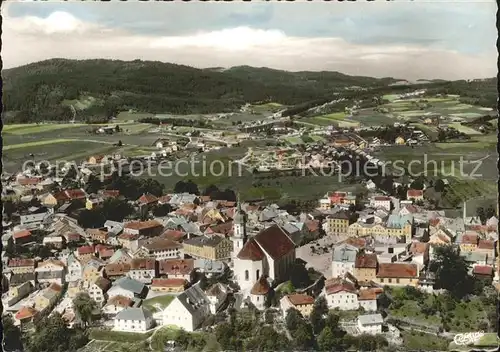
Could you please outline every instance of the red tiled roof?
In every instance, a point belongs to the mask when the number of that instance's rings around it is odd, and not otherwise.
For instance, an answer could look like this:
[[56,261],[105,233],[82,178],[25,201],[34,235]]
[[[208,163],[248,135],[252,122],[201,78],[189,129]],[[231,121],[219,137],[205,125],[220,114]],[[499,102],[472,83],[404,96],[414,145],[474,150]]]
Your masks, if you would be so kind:
[[410,247],[409,252],[413,254],[423,254],[427,251],[429,247],[429,243],[417,242],[413,242]]
[[495,241],[491,240],[487,240],[481,239],[479,241],[478,248],[480,249],[484,249],[493,250],[495,247]]
[[38,263],[37,267],[39,268],[43,267],[47,265],[52,265],[50,264],[64,268],[65,266],[63,262],[59,260],[53,259],[48,259],[42,262]]
[[109,277],[110,276],[120,276],[125,274],[130,271],[130,265],[126,263],[110,263],[112,264],[107,264],[104,269],[105,274]]
[[71,189],[69,190],[65,190],[64,192],[68,199],[72,200],[79,199],[83,199],[87,197],[86,193],[83,190],[79,189]]
[[57,292],[61,292],[62,290],[62,286],[59,285],[55,283],[51,283],[49,287],[47,288],[50,290]]
[[361,248],[365,247],[366,243],[366,239],[357,237],[351,237],[353,238],[348,238],[344,243],[351,245],[357,248]]
[[167,230],[161,234],[161,237],[172,240],[173,241],[179,241],[187,235],[185,232],[176,230]]
[[107,279],[103,277],[97,277],[94,282],[94,284],[98,286],[102,291],[107,291],[111,285],[111,282]]
[[31,232],[28,230],[23,230],[18,232],[17,232],[13,234],[13,238],[16,239],[25,238],[31,236]]
[[66,239],[66,241],[70,242],[74,241],[76,242],[80,240],[80,234],[76,233],[67,233],[63,235]]
[[94,253],[94,246],[82,246],[77,249],[79,255],[82,255]]
[[102,190],[98,192],[103,196],[108,197],[118,197],[120,194],[119,190]]
[[246,260],[257,261],[262,260],[265,256],[264,252],[261,249],[257,243],[256,244],[255,238],[251,238],[251,239],[247,241],[237,256],[239,259]]
[[210,230],[214,233],[218,233],[223,234],[227,236],[231,236],[233,233],[233,221],[226,221],[228,222],[221,223],[216,225],[210,226]]
[[22,178],[18,178],[17,181],[18,184],[23,186],[34,185],[35,185],[41,182],[42,180],[42,179],[37,177],[33,177],[29,178],[24,177]]
[[70,200],[70,199],[63,190],[54,194],[54,198],[58,201],[66,201]]
[[15,258],[8,261],[8,267],[28,267],[26,266],[34,267],[35,265],[35,260],[33,259],[21,259]]
[[435,227],[440,223],[440,219],[438,218],[434,218],[436,219],[431,219],[429,220],[429,224],[430,226]]
[[16,314],[15,316],[16,320],[21,320],[34,317],[37,313],[38,315],[38,311],[31,307],[25,306],[23,306]]
[[372,268],[372,269],[377,267],[377,255],[373,253],[374,254],[368,254],[364,253],[366,254],[361,254],[357,255],[355,263],[355,268]]
[[89,161],[92,157],[93,158],[97,161],[95,162],[99,162],[103,160],[104,159],[104,155],[96,155],[98,156],[93,156],[89,157]]
[[374,199],[376,201],[390,201],[391,199],[390,197],[384,196],[375,196]]
[[135,258],[131,260],[130,266],[131,270],[151,270],[155,269],[156,263],[157,262],[153,259],[147,258]]
[[473,273],[476,275],[485,275],[492,276],[493,274],[493,268],[492,266],[484,265],[475,265],[473,269]]
[[158,198],[158,203],[163,204],[168,203],[170,201],[171,197],[172,196],[166,195],[162,196]]
[[205,203],[210,201],[211,200],[210,196],[206,195],[208,196],[201,196],[197,197],[199,198],[201,202]]
[[159,271],[160,274],[173,275],[187,275],[191,273],[194,269],[194,259],[169,259],[165,260],[158,261]]
[[278,259],[289,253],[295,249],[295,245],[285,232],[277,225],[273,225],[258,233],[254,238],[258,243],[271,257],[274,260]]
[[307,220],[305,223],[306,226],[310,232],[314,232],[318,230],[319,228],[319,220]]
[[168,279],[162,278],[160,279],[153,279],[152,282],[151,287],[174,287],[185,286],[188,282],[184,279],[178,279],[174,278]]
[[378,272],[376,277],[389,278],[415,278],[417,275],[417,264],[393,263],[380,263]]
[[421,190],[412,189],[408,189],[407,193],[407,197],[419,197],[423,196],[423,191]]
[[289,294],[291,295],[287,295],[288,300],[295,306],[313,304],[314,302],[314,298],[308,295],[304,294]]
[[147,194],[143,194],[138,200],[139,203],[144,204],[150,204],[158,201],[158,198],[155,196],[149,193],[145,193]]
[[345,280],[334,278],[330,279],[325,282],[325,290],[327,294],[334,294],[345,291],[348,292],[353,293],[357,292],[355,287],[352,283]]
[[479,236],[476,234],[465,234],[462,236],[461,243],[464,244],[473,244],[477,245],[479,240]]
[[159,227],[162,227],[161,223],[155,220],[151,220],[147,221],[138,221],[128,222],[124,227],[128,229],[141,230]]
[[377,293],[375,289],[360,289],[358,293],[358,300],[376,300],[377,296]]
[[251,294],[256,295],[265,295],[270,291],[270,287],[268,282],[266,278],[263,275],[254,285],[251,290]]
[[139,237],[138,236],[137,234],[133,234],[123,233],[117,237],[120,239],[125,240],[135,240]]
[[129,298],[124,296],[119,295],[111,297],[107,302],[106,305],[113,305],[117,306],[124,307],[124,308],[132,306],[133,301]]

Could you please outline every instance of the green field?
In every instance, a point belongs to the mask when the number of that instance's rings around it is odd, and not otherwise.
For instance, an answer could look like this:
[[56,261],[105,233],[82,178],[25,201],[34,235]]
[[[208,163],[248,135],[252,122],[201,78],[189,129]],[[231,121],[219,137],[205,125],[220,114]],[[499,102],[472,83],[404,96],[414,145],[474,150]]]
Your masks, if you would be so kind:
[[152,332],[144,333],[140,333],[124,332],[93,328],[90,331],[89,337],[94,340],[105,341],[127,342],[131,343],[143,341],[152,335]]
[[436,336],[415,331],[402,331],[401,334],[404,342],[403,343],[405,350],[412,351],[446,351],[450,342],[450,340],[440,336]]
[[134,121],[145,118],[149,118],[154,117],[154,114],[150,113],[138,112],[126,112],[124,111],[119,113],[116,117],[118,121]]
[[161,309],[165,309],[175,298],[175,295],[161,295],[163,296],[158,296],[150,299],[144,300],[142,305],[146,308],[150,310],[152,312],[156,312],[159,310],[155,307],[160,305]]

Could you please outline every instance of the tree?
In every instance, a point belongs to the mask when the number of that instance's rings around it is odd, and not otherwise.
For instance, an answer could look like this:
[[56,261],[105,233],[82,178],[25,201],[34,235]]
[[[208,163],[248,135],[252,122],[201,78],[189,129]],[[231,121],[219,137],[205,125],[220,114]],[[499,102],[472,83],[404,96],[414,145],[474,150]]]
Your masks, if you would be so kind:
[[430,270],[435,273],[436,279],[434,287],[437,289],[446,289],[451,293],[453,297],[460,299],[473,292],[474,286],[474,278],[469,275],[469,265],[464,258],[460,256],[458,249],[452,246],[439,246],[435,248],[435,258],[430,264]]
[[435,183],[434,186],[434,190],[437,192],[443,192],[445,188],[445,184],[443,180],[442,179],[438,179]]
[[86,184],[85,191],[89,194],[97,193],[102,187],[102,183],[100,179],[94,175],[92,174],[91,174]]
[[22,337],[20,329],[14,325],[13,319],[8,315],[4,315],[2,318],[2,324],[4,337],[2,346],[4,351],[14,351],[23,349]]
[[486,222],[487,218],[486,212],[484,208],[482,207],[478,207],[476,210],[476,215],[480,220],[483,225]]
[[123,200],[116,198],[109,198],[105,200],[100,208],[96,209],[97,212],[101,213],[103,218],[107,220],[117,221],[120,222],[124,219],[131,215],[134,211],[134,207],[130,203],[125,200]]
[[298,310],[294,308],[287,309],[285,321],[286,327],[291,333],[296,331],[301,325],[302,321],[303,318],[301,314]]
[[485,212],[485,216],[486,220],[487,220],[495,216],[496,215],[496,211],[493,206],[489,205]]
[[332,331],[329,327],[325,327],[321,332],[317,338],[317,342],[319,350],[324,351],[333,351],[338,344],[338,342],[334,335]]
[[99,228],[103,226],[106,220],[106,219],[100,211],[96,210],[92,210],[84,209],[85,210],[81,211],[78,217],[78,224],[83,228]]
[[93,311],[97,306],[96,302],[86,293],[79,293],[73,300],[73,306],[76,312],[84,324],[88,325],[92,320]]
[[293,286],[297,288],[306,287],[309,283],[310,281],[307,269],[306,269],[305,265],[298,263],[294,263],[294,264],[291,271],[290,279]]

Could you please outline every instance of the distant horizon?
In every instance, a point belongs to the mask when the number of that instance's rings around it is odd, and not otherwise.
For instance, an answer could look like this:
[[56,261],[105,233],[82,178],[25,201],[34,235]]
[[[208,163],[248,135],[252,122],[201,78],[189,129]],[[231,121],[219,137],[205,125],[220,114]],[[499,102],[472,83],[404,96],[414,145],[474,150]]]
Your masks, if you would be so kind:
[[[116,58],[104,58],[100,57],[90,58],[79,58],[75,59],[73,58],[53,57],[12,67],[4,67],[3,70],[11,70],[34,64],[40,63],[45,61],[56,60],[81,61],[106,60],[115,61],[120,61],[125,63],[137,61],[150,62],[158,62],[163,64],[167,64],[191,67],[196,69],[203,70],[217,69],[226,70],[239,67],[250,67],[256,69],[267,69],[292,73],[309,72],[333,72],[353,77],[355,76],[362,77],[366,77],[380,79],[393,79],[397,81],[405,81],[411,83],[421,81],[457,81],[455,80],[449,80],[437,78],[424,78],[408,79],[400,77],[380,76],[364,76],[354,75],[339,71],[331,70],[288,70],[264,66],[253,66],[248,64],[244,64],[227,67],[218,66],[202,67],[198,67],[186,64],[158,60],[140,59],[141,58],[127,60]],[[496,79],[495,75],[491,77],[481,78],[457,79],[458,80],[475,80]]]
[[2,54],[4,68],[12,68],[56,57],[71,59],[88,59],[95,57],[128,61],[136,59],[182,64],[198,68],[246,66],[265,67],[293,72],[304,71],[334,71],[353,76],[380,77],[397,77],[403,80],[432,79],[459,80],[492,78],[497,74],[497,35],[495,14],[497,7],[494,1],[472,0],[455,2],[415,0],[411,2],[343,3],[280,3],[254,2],[250,3],[120,2],[6,2],[1,8],[3,17]]

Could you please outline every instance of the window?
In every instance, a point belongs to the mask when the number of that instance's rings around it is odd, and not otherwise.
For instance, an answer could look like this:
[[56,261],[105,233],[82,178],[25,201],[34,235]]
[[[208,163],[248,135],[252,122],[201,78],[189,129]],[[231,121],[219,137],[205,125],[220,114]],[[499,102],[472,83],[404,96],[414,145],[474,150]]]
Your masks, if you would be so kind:
[[260,275],[260,271],[258,268],[256,271],[256,279],[259,280]]
[[390,277],[388,280],[389,283],[392,283],[392,279]]
[[247,270],[245,270],[245,280],[248,281],[249,279],[249,271]]
[[398,277],[396,280],[396,283],[400,283],[400,279]]

